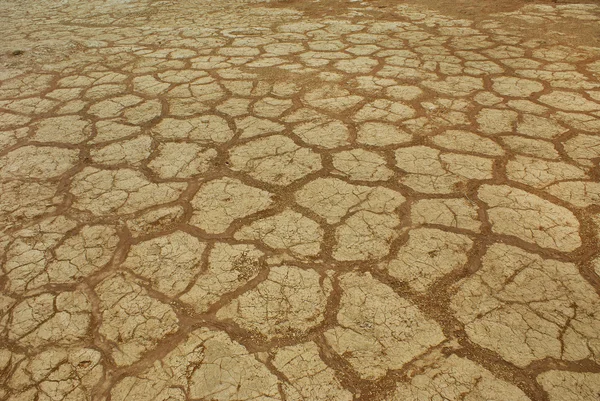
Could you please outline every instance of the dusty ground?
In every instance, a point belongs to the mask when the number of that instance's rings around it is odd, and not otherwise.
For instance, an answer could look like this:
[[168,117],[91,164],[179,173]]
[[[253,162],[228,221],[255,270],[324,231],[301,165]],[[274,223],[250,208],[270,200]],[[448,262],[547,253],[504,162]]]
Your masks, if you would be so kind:
[[150,0],[3,0],[0,11],[0,400],[21,401],[345,400],[596,401],[600,399],[600,260],[597,240],[600,217],[600,6],[579,4],[428,0],[355,2]]

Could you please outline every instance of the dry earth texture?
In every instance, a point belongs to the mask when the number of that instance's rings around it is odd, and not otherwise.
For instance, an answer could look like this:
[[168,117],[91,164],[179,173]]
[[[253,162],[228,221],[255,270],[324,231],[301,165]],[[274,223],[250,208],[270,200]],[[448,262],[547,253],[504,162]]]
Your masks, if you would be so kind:
[[454,2],[244,2],[237,0],[3,0],[0,9],[0,400],[13,401],[429,401],[598,401],[600,397],[600,260],[598,242],[600,207],[600,6],[589,4]]

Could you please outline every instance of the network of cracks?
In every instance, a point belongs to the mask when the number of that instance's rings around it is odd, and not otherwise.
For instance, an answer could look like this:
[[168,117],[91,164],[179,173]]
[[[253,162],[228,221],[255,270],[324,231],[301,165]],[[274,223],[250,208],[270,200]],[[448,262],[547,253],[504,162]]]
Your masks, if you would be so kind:
[[365,3],[351,3],[330,15],[308,15],[289,4],[192,1],[92,1],[80,2],[5,2],[0,8],[2,60],[0,78],[0,401],[348,400],[596,401],[600,399],[600,257],[596,259],[600,208],[600,47],[544,35],[539,26],[564,22],[591,28],[600,24],[600,7],[591,4],[531,5],[479,18],[461,19],[422,6],[392,5],[383,10]]

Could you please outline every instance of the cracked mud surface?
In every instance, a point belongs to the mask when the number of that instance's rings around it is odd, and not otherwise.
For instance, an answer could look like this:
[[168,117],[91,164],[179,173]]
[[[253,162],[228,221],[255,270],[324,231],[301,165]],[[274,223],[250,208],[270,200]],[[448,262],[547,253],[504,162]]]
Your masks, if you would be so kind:
[[429,0],[352,2],[338,0],[254,2],[238,0],[127,0],[53,1],[7,0],[0,3],[0,401],[212,401],[216,400],[345,401],[497,400],[514,401],[599,401],[600,393],[600,5]]

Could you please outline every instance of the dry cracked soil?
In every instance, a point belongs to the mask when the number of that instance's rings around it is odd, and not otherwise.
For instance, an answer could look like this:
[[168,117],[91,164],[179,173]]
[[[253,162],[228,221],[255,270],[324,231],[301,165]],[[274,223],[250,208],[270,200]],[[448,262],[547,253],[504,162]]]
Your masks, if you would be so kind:
[[472,0],[344,1],[138,0],[2,0],[0,8],[0,401],[599,401],[600,397],[600,10],[599,4]]

